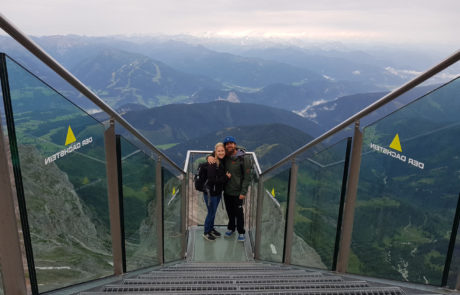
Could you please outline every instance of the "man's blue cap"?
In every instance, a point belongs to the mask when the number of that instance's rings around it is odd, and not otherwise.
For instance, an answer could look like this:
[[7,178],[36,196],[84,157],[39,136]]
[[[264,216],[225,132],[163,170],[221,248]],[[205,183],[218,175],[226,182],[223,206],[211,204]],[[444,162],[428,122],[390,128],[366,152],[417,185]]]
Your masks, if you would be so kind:
[[224,145],[231,142],[236,143],[236,141],[234,137],[232,136],[229,136],[225,137],[225,138],[223,142]]

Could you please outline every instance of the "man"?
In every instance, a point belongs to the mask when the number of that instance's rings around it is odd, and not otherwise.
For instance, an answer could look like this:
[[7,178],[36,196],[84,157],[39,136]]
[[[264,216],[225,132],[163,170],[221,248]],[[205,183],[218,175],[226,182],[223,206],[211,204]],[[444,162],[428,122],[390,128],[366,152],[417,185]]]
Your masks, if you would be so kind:
[[[231,237],[235,231],[235,228],[238,232],[238,236],[237,240],[244,243],[245,239],[244,219],[243,204],[247,194],[250,181],[250,177],[251,165],[250,160],[245,157],[245,152],[237,147],[235,138],[231,136],[226,136],[223,142],[226,152],[224,163],[226,171],[230,174],[230,178],[224,188],[224,200],[229,220],[225,237]],[[215,161],[214,157],[210,156],[208,158],[208,162],[212,163]]]

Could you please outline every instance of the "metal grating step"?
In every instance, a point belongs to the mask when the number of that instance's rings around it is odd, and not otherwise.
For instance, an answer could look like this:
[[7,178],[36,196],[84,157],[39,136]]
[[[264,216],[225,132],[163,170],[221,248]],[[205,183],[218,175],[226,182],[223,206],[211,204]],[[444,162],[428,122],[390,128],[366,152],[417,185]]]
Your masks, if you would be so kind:
[[174,279],[179,277],[182,279],[203,279],[207,278],[212,279],[250,279],[273,278],[275,279],[280,278],[310,278],[323,277],[322,273],[316,272],[307,273],[302,271],[287,271],[280,273],[269,273],[263,272],[242,274],[238,273],[225,273],[221,272],[217,273],[216,272],[202,273],[197,274],[193,272],[180,273],[180,276],[176,275],[179,273],[150,273],[137,276],[140,279]]
[[[358,289],[340,290],[316,290],[294,291],[288,291],[258,292],[241,293],[239,294],[252,295],[303,295],[364,295],[406,295],[406,293],[398,287],[383,287],[379,288],[369,287],[367,288]],[[167,295],[180,295],[177,293],[171,293]]]
[[239,267],[239,266],[243,267],[250,266],[248,267],[257,266],[265,266],[282,267],[286,267],[285,265],[256,262],[228,262],[224,263],[218,262],[183,262],[173,265],[167,267],[180,267],[184,266],[191,267],[220,267],[225,265],[226,266],[235,266]]
[[238,287],[231,285],[219,286],[211,285],[189,286],[155,286],[133,285],[134,286],[126,285],[108,285],[103,288],[103,292],[161,292],[165,293],[176,292],[186,292],[187,294],[190,292],[207,291],[211,291],[216,293],[213,294],[217,294],[223,291],[238,291]]
[[233,279],[225,278],[213,279],[209,278],[197,279],[170,278],[166,279],[155,279],[157,278],[145,279],[140,278],[132,279],[127,279],[122,282],[122,284],[131,285],[135,284],[144,285],[165,285],[182,284],[180,285],[188,284],[192,285],[199,284],[235,284],[244,285],[253,284],[257,285],[262,284],[266,285],[269,284],[287,284],[310,283],[342,282],[344,280],[340,277],[334,276],[327,277],[295,278],[286,277],[282,278],[248,279]]
[[344,289],[359,288],[363,288],[368,287],[368,283],[364,281],[354,281],[350,282],[326,283],[299,284],[295,284],[289,285],[284,284],[274,285],[267,285],[239,286],[239,290],[244,291],[272,290],[297,290],[320,289]]
[[[203,290],[180,292],[172,292],[162,291],[153,294],[177,295],[191,294],[198,294],[207,295],[211,294],[234,295],[303,295],[374,295],[406,295],[406,293],[397,287],[381,287],[379,288],[371,287],[366,288],[342,290],[296,290],[282,291],[278,290],[268,291],[244,292],[234,291],[227,291],[221,290],[217,294],[215,290]],[[143,295],[152,294],[154,293],[146,293],[146,291],[124,290],[126,291],[107,291],[112,294],[135,295]],[[107,292],[83,292],[78,295],[107,295]]]
[[180,277],[184,278],[189,277],[196,277],[200,276],[203,277],[216,276],[228,278],[231,277],[233,278],[238,277],[246,278],[244,277],[258,277],[283,276],[317,277],[323,275],[316,273],[309,273],[299,270],[291,270],[289,271],[278,272],[276,271],[260,271],[246,272],[242,271],[238,272],[234,271],[230,272],[218,271],[194,272],[189,271],[185,272],[151,272],[141,276],[158,277]]
[[341,282],[339,283],[331,283],[295,284],[262,285],[239,285],[231,283],[226,285],[220,284],[186,285],[188,286],[178,285],[163,285],[159,286],[151,285],[110,285],[103,288],[104,292],[121,291],[134,291],[165,292],[180,291],[178,292],[199,291],[209,291],[211,290],[216,292],[221,291],[246,291],[287,290],[297,290],[320,289],[337,289],[344,290],[342,289],[361,288],[368,287],[367,282]]
[[261,266],[255,267],[241,267],[233,266],[235,267],[229,266],[223,266],[219,267],[169,267],[163,268],[159,271],[166,272],[170,272],[197,271],[239,271],[237,272],[244,271],[279,271],[294,270],[294,268],[288,267],[279,267],[275,268],[269,267],[259,267]]

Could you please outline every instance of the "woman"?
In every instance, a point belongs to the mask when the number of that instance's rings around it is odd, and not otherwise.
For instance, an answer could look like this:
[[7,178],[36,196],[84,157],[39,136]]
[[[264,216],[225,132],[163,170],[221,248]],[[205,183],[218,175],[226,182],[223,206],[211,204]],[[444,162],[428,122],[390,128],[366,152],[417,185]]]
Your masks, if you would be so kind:
[[203,194],[205,203],[207,207],[208,212],[205,220],[203,237],[210,241],[215,241],[216,237],[220,237],[221,235],[214,227],[214,222],[216,213],[222,194],[225,184],[231,176],[228,172],[226,174],[224,166],[225,149],[223,143],[218,142],[215,146],[214,152],[216,159],[216,163],[212,164],[208,164],[207,171],[207,176],[206,189]]

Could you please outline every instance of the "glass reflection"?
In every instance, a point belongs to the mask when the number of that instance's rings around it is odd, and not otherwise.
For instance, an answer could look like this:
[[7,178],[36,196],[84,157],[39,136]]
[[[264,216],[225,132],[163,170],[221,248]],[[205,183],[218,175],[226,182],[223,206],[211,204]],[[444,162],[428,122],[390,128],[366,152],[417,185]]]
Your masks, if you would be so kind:
[[110,275],[113,271],[113,263],[107,197],[104,137],[104,126],[11,60],[7,58],[7,64],[19,159],[20,167],[22,178],[39,291],[42,292]]
[[181,181],[179,177],[172,173],[169,169],[163,168],[163,205],[164,211],[163,215],[164,221],[164,256],[165,262],[169,262],[181,259],[183,234],[181,228]]
[[296,200],[296,206],[294,220],[294,233],[291,260],[294,264],[323,269],[332,269],[338,218],[347,144],[347,139],[342,141],[327,149],[306,157],[307,158],[298,162],[298,170]]
[[158,237],[157,228],[157,202],[155,184],[156,161],[130,142],[121,137],[120,139],[122,171],[124,229],[125,241],[126,261],[127,271],[134,270],[145,267],[159,264],[157,244]]
[[279,168],[264,180],[264,191],[262,194],[263,198],[261,228],[261,236],[260,257],[261,259],[275,262],[283,262],[283,257],[285,233],[286,209],[288,194],[290,166],[286,165],[280,168]]
[[365,128],[362,159],[352,242],[352,251],[348,271],[369,276],[434,285],[440,285],[456,206],[460,189],[458,180],[460,161],[458,154],[460,147],[459,135],[460,131],[460,101],[458,95],[460,87],[460,79],[443,86],[385,118]]

